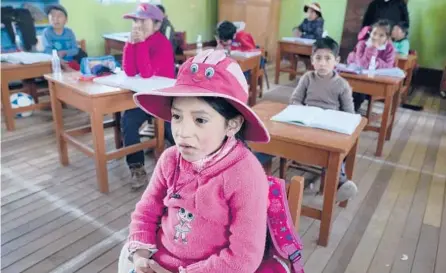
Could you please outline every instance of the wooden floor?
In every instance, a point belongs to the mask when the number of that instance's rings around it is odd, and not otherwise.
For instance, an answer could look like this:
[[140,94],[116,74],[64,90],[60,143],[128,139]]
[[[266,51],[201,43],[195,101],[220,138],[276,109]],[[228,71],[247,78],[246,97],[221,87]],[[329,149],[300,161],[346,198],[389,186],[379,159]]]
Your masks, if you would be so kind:
[[[392,139],[385,144],[383,157],[379,158],[374,157],[377,135],[368,131],[361,135],[354,180],[358,184],[359,192],[346,209],[337,209],[328,247],[317,247],[316,242],[320,223],[302,216],[299,230],[304,242],[304,256],[306,272],[313,273],[360,273],[364,272],[375,273],[446,273],[446,101],[422,89],[417,89],[411,99],[412,103],[424,105],[426,111],[416,112],[400,108],[397,116]],[[69,147],[70,166],[64,167],[59,165],[50,111],[39,111],[29,118],[17,119],[17,131],[8,133],[2,123],[1,157],[1,273],[37,272],[117,272],[117,261],[119,252],[128,232],[129,217],[141,193],[131,193],[129,186],[129,175],[124,159],[109,162],[110,193],[106,195],[98,193],[93,160]],[[63,109],[67,127],[74,127],[86,124],[90,121],[87,116],[73,109]],[[286,100],[295,84],[289,83],[280,86],[272,86],[265,96],[270,99]],[[305,178],[315,182],[306,189],[304,202],[319,207],[322,199],[315,195],[318,178],[308,173]],[[107,143],[110,148],[114,146],[112,130],[106,129]],[[147,171],[152,172],[154,162],[150,153],[146,159]],[[302,172],[290,169],[288,177]],[[86,136],[85,141],[92,141]]]

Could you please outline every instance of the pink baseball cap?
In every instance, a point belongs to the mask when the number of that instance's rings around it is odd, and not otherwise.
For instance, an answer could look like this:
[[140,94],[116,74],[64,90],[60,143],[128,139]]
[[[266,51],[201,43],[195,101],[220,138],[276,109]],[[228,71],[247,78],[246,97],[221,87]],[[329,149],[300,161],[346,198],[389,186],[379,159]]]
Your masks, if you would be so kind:
[[143,4],[138,5],[137,9],[135,12],[123,15],[124,19],[150,19],[160,21],[162,21],[165,17],[163,13],[157,6],[146,3],[141,3]]
[[269,142],[270,136],[264,124],[257,115],[247,104],[249,95],[247,82],[241,69],[237,62],[227,56],[223,50],[219,50],[210,49],[202,52],[196,56],[187,60],[180,68],[177,80],[174,86],[159,90],[135,93],[134,97],[135,103],[143,110],[152,115],[167,121],[171,121],[171,99],[174,97],[220,97],[225,99],[235,107],[243,116],[245,120],[245,125],[244,138],[249,141],[258,142]]

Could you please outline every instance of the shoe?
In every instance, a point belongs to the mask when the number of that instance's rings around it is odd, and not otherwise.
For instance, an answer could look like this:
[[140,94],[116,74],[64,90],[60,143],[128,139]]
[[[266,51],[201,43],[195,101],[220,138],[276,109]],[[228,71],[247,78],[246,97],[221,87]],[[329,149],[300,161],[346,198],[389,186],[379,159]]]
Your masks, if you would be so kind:
[[146,123],[139,132],[140,135],[152,138],[156,137],[155,136],[155,128],[153,123]]
[[349,180],[340,185],[337,192],[336,201],[339,202],[345,201],[353,197],[357,194],[358,190],[357,186],[356,185],[353,181]]
[[147,184],[148,180],[147,174],[145,170],[144,165],[140,164],[138,164],[134,166],[130,166],[131,176],[131,182],[130,182],[132,190],[138,190],[143,187]]

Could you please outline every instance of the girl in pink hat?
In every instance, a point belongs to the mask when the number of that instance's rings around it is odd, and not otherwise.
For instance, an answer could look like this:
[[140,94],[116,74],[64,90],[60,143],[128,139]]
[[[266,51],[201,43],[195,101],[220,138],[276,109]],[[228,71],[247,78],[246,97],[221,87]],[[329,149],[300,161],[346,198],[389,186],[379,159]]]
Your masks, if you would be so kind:
[[138,106],[149,114],[170,122],[176,145],[166,150],[158,161],[149,184],[131,217],[129,238],[121,253],[118,272],[127,273],[132,270],[138,273],[193,272],[228,272],[249,273],[256,272],[263,259],[267,226],[268,181],[262,166],[243,141],[268,142],[270,138],[265,126],[247,104],[248,96],[248,86],[239,64],[226,56],[223,50],[207,50],[184,63],[180,69],[176,86],[162,90],[135,94],[134,99]]

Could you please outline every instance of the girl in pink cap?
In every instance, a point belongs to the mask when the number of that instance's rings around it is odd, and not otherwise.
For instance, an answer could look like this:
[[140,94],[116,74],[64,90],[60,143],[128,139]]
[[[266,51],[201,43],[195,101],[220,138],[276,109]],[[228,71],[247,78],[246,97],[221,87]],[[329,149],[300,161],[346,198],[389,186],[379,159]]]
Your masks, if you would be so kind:
[[128,273],[131,269],[138,273],[193,272],[224,272],[253,273],[259,268],[264,255],[267,226],[268,181],[262,166],[243,141],[268,142],[270,138],[264,125],[256,114],[246,104],[248,97],[248,86],[239,64],[226,56],[223,50],[207,50],[184,63],[180,69],[176,86],[162,90],[135,94],[134,99],[138,106],[148,113],[171,123],[173,136],[176,145],[166,150],[158,161],[149,184],[131,217],[129,238],[121,253],[119,265],[119,273]]
[[[145,3],[139,5],[136,12],[124,15],[124,18],[133,20],[132,29],[129,40],[126,44],[123,51],[123,68],[126,74],[132,77],[138,75],[144,78],[148,78],[154,76],[161,76],[171,78],[175,78],[175,72],[174,55],[171,43],[159,30],[164,17],[163,13],[159,8],[154,5]],[[140,128],[144,122],[150,121],[152,117],[140,109],[136,108],[125,111],[122,118],[122,126],[124,146],[129,146],[140,143],[140,136],[139,132]],[[129,167],[131,174],[131,186],[133,190],[137,190],[145,186],[148,179],[144,166],[144,153],[142,150],[126,156],[126,161]],[[169,123],[165,125],[165,131],[166,139],[172,142]]]

